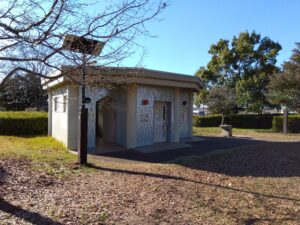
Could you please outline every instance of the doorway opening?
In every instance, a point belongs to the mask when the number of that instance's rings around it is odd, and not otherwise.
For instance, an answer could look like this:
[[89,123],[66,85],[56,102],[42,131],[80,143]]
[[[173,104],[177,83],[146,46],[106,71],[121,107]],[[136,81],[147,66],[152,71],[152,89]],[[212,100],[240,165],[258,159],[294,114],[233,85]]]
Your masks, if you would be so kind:
[[168,102],[155,102],[154,105],[154,117],[153,121],[154,137],[154,142],[168,142],[170,138],[169,139],[170,129],[170,114],[171,116],[170,103]]
[[110,97],[105,97],[97,102],[96,105],[96,144],[97,146],[105,144],[114,144],[116,140],[116,112],[115,108],[116,102]]

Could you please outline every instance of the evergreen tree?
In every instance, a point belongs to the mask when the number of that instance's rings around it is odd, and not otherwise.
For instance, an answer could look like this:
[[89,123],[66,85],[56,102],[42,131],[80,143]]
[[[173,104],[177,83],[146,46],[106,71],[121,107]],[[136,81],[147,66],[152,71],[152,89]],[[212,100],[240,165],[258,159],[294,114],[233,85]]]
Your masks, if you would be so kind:
[[241,32],[238,37],[233,37],[231,42],[222,39],[211,46],[209,52],[213,56],[205,68],[201,68],[195,73],[207,84],[207,89],[202,91],[199,95],[198,101],[204,101],[208,91],[213,87],[224,85],[231,89],[235,89],[236,95],[236,105],[247,111],[256,112],[262,112],[263,108],[270,105],[266,97],[267,88],[271,74],[279,70],[276,66],[276,57],[281,49],[281,46],[267,37],[262,38],[261,35],[254,32]]
[[300,43],[296,43],[296,47],[293,51],[293,53],[289,61],[284,63],[282,71],[273,75],[269,85],[268,86],[268,97],[271,102],[275,104],[285,105],[289,110],[300,110]]

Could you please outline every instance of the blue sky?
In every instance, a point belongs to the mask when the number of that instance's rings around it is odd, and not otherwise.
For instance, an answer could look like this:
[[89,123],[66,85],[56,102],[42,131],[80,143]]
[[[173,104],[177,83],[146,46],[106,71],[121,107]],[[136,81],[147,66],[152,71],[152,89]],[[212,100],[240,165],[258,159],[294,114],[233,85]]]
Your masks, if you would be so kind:
[[[279,42],[283,48],[280,52],[278,58],[278,65],[289,59],[292,50],[295,46],[295,42],[300,42],[300,16],[299,12],[300,8],[300,0],[194,0],[172,0],[170,5],[160,17],[165,20],[151,22],[147,27],[152,34],[159,36],[156,38],[140,38],[140,42],[147,48],[148,53],[144,60],[144,66],[147,68],[189,74],[193,75],[200,66],[205,66],[211,58],[208,52],[210,45],[217,42],[221,38],[231,40],[233,36],[238,34],[243,31],[255,31],[263,36],[268,36],[273,40]],[[124,62],[126,66],[132,66],[138,59],[133,57]]]

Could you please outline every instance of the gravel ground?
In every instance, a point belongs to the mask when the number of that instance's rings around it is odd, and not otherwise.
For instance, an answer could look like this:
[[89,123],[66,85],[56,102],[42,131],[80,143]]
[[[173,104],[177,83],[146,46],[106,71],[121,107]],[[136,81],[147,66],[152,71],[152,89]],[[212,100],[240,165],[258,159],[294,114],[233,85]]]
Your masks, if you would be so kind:
[[67,177],[61,178],[33,170],[30,161],[10,158],[0,158],[0,224],[126,224],[140,225],[145,224],[241,224],[300,224],[300,145],[298,141],[290,143],[264,143],[260,145],[250,146],[232,152],[204,157],[183,159],[173,164],[128,163],[124,164],[112,163],[94,165],[92,170],[73,173]]

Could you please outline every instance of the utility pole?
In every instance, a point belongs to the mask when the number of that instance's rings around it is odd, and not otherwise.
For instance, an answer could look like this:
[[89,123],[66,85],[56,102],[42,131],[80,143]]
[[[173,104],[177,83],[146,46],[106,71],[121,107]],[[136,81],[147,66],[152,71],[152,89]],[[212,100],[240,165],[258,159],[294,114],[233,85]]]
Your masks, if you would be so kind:
[[90,99],[86,97],[85,89],[86,87],[86,79],[87,55],[91,55],[98,56],[102,50],[104,43],[99,41],[78,36],[69,34],[66,36],[62,47],[67,50],[78,52],[82,54],[82,59],[81,68],[82,72],[81,87],[81,93],[82,97],[81,101],[80,118],[79,128],[78,143],[78,162],[81,166],[87,164],[87,152],[88,130],[88,110],[86,107],[86,103],[90,103]]

